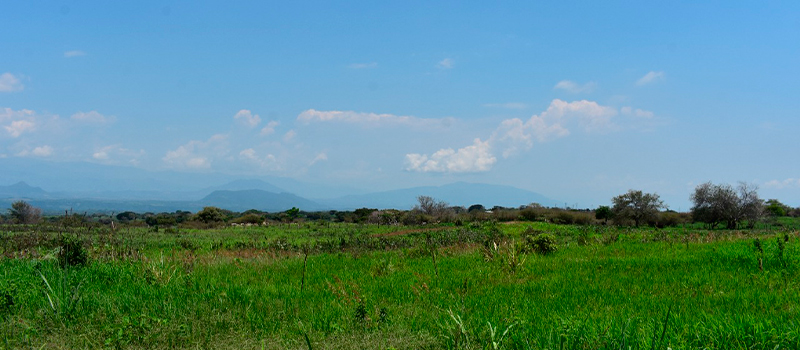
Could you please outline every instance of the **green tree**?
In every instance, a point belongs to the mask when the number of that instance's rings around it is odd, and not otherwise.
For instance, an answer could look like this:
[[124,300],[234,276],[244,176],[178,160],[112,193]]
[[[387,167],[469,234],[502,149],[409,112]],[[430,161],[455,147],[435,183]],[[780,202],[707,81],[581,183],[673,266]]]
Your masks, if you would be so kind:
[[213,206],[209,206],[202,209],[202,210],[195,214],[196,219],[207,224],[212,223],[220,222],[224,220],[224,215],[221,209]]
[[116,215],[117,220],[121,222],[127,222],[135,220],[137,217],[136,213],[130,211],[126,211]]
[[766,203],[765,211],[770,215],[776,217],[781,217],[786,216],[791,209],[787,206],[776,199],[768,199]]
[[657,194],[645,193],[639,190],[630,190],[626,193],[612,198],[613,207],[612,212],[616,218],[633,220],[637,227],[642,223],[656,216],[660,210],[666,207]]
[[35,207],[24,201],[20,200],[12,203],[11,207],[8,211],[13,221],[20,224],[33,224],[38,223],[41,219],[42,212],[40,208]]
[[595,215],[596,219],[600,220],[604,220],[605,223],[607,223],[609,218],[610,219],[611,219],[613,215],[612,209],[608,206],[599,206],[595,211]]
[[286,215],[289,220],[289,221],[293,222],[294,221],[298,218],[300,211],[300,209],[295,207],[292,207],[292,208],[286,211],[285,212]]

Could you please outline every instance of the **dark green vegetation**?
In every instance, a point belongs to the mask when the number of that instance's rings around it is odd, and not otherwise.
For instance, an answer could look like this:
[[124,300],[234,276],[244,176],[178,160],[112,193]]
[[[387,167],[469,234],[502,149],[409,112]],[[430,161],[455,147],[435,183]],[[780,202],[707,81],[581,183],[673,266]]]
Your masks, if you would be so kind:
[[[0,228],[0,348],[209,348],[382,349],[397,348],[520,349],[753,349],[800,348],[800,239],[795,218],[780,218],[755,230],[704,230],[699,227],[636,228],[532,222],[458,221],[454,223],[419,226],[316,222],[287,223],[304,214],[294,211],[265,226],[194,229],[189,226],[134,227],[91,224],[79,216],[61,218],[58,225],[10,225]],[[546,221],[596,220],[592,213],[548,212],[535,209],[516,211],[516,218],[551,216]],[[210,210],[208,223],[230,214]],[[475,218],[486,213],[476,209]]]

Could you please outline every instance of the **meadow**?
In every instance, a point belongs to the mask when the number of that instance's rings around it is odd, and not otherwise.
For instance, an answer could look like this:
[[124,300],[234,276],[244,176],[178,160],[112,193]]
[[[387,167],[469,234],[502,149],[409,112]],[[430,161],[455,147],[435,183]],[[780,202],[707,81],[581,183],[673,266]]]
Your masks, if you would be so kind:
[[319,222],[200,229],[90,226],[83,227],[7,225],[0,228],[0,348],[70,349],[77,348],[136,349],[140,348],[337,349],[798,349],[800,342],[800,234],[794,226],[751,230],[705,230],[699,227],[640,228],[524,222],[499,223],[491,221],[443,225],[407,226]]

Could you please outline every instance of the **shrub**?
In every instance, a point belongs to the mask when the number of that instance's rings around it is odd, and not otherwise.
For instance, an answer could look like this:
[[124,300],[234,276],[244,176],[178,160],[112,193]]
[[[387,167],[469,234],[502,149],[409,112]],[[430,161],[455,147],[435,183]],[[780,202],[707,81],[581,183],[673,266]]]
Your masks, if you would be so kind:
[[660,227],[658,228],[677,226],[684,223],[684,219],[680,213],[672,212],[663,212],[658,215],[658,222],[653,226]]
[[534,236],[530,236],[526,237],[526,241],[528,246],[528,249],[539,254],[546,255],[551,254],[557,251],[556,239],[554,235],[549,233],[544,233]]
[[233,223],[248,224],[260,224],[265,221],[264,220],[264,216],[253,213],[249,213],[233,220],[232,221]]
[[12,309],[15,304],[15,298],[17,291],[16,285],[13,282],[12,283],[0,285],[0,315],[4,315],[11,312]]
[[25,224],[33,224],[37,223],[41,220],[42,212],[40,208],[35,207],[24,201],[20,200],[12,203],[12,207],[8,210],[10,215],[16,223]]
[[61,267],[84,266],[88,261],[88,253],[79,239],[66,236],[61,238],[61,248],[58,254],[58,261]]
[[542,212],[541,214],[541,210],[535,208],[529,207],[525,208],[520,211],[520,218],[526,221],[537,221],[544,218],[544,216]]
[[197,220],[207,224],[213,223],[220,222],[224,220],[224,216],[221,210],[216,207],[209,206],[205,207],[194,216]]

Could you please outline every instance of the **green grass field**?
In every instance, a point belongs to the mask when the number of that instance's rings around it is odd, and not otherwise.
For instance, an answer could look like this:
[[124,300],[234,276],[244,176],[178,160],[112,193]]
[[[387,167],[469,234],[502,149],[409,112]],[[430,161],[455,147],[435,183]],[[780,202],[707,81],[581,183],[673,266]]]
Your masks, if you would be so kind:
[[[0,348],[56,348],[417,349],[800,349],[800,233],[790,230],[706,231],[695,228],[642,229],[524,223],[432,227],[410,227],[309,223],[277,226],[152,232],[144,228],[69,228],[4,226],[0,262]],[[90,258],[85,266],[61,267],[57,258],[61,236],[80,238]],[[555,234],[559,250],[546,256],[527,250],[525,237],[543,232]]]

